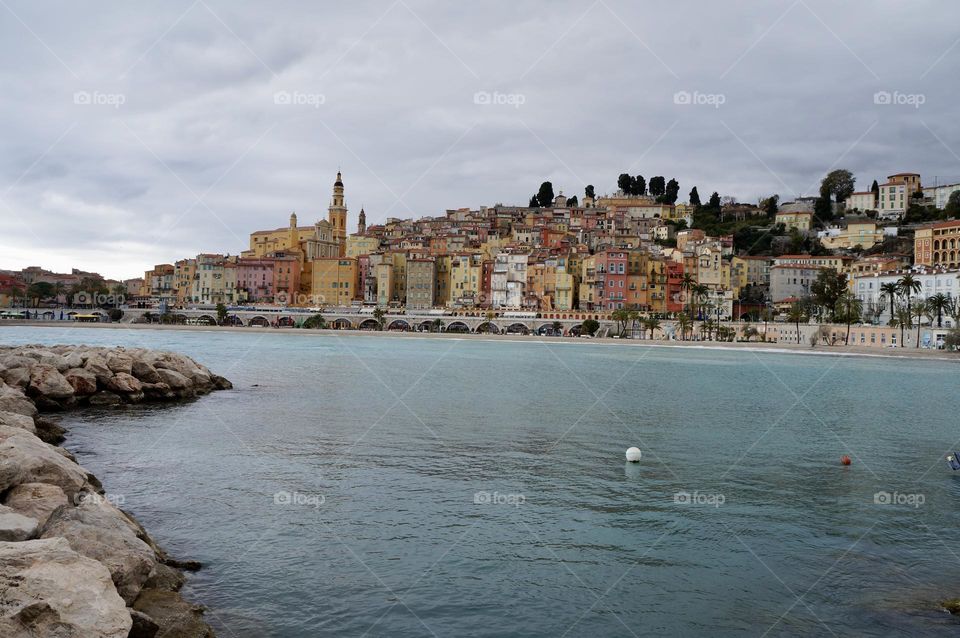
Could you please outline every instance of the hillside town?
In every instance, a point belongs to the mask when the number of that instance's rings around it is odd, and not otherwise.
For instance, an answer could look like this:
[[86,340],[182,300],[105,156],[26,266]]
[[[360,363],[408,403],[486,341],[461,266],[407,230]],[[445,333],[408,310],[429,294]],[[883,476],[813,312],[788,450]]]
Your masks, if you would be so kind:
[[678,202],[679,184],[673,178],[620,175],[614,193],[598,195],[590,184],[581,195],[567,196],[545,181],[526,206],[497,205],[446,211],[443,216],[388,220],[369,225],[361,208],[352,234],[342,174],[337,172],[326,217],[304,226],[293,212],[286,226],[250,232],[248,248],[236,255],[205,253],[154,266],[138,278],[109,282],[93,272],[58,274],[36,267],[0,272],[0,307],[119,306],[153,309],[161,315],[189,308],[283,307],[321,311],[377,308],[392,314],[438,312],[478,316],[519,313],[550,319],[590,318],[650,329],[651,321],[680,318],[680,337],[685,339],[688,321],[715,322],[718,332],[723,321],[786,322],[795,328],[780,326],[780,338],[800,338],[801,323],[820,322],[901,329],[860,334],[861,341],[894,346],[905,328],[926,325],[945,331],[954,327],[960,314],[956,292],[960,286],[960,183],[923,185],[919,173],[897,173],[863,191],[854,190],[855,177],[847,170],[834,170],[823,179],[819,195],[781,202],[777,194],[750,204],[714,193],[703,202],[694,186],[686,203]]

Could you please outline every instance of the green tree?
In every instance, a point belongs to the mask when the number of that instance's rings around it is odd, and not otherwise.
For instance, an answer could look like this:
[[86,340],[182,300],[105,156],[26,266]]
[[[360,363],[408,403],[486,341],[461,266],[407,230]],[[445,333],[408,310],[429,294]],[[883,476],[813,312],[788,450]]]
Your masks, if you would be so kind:
[[559,321],[554,321],[551,326],[555,335],[562,336],[562,323]]
[[533,195],[530,199],[528,205],[529,208],[538,208],[539,204],[537,195]]
[[900,290],[898,284],[895,282],[888,282],[880,285],[880,299],[889,301],[890,308],[890,316],[889,325],[893,325],[895,318],[895,303],[900,294]]
[[874,180],[871,187],[871,191],[874,195],[874,198],[877,199],[879,198],[879,191],[880,193],[879,185],[877,181],[878,180]]
[[716,191],[711,194],[709,199],[708,206],[711,209],[718,211],[720,211],[721,207],[721,199],[718,193]]
[[945,217],[952,218],[960,216],[960,189],[951,193],[944,210]]
[[582,333],[584,333],[592,336],[596,333],[600,326],[599,322],[593,319],[584,320],[581,326]]
[[750,342],[753,337],[759,336],[759,332],[756,328],[749,324],[746,324],[743,328],[742,333],[747,342]]
[[537,195],[537,200],[540,207],[548,208],[553,206],[554,194],[552,183],[548,181],[544,181],[541,185]]
[[687,303],[687,312],[692,312],[692,288],[698,284],[693,274],[688,272],[683,274],[680,284],[681,291],[683,292]]
[[[901,296],[905,298],[906,304],[906,312],[909,326],[912,319],[912,296],[922,291],[922,285],[920,281],[910,273],[905,273],[897,282],[898,290]],[[900,345],[904,348],[904,343]]]
[[905,330],[912,325],[911,311],[905,306],[901,304],[897,304],[892,325],[894,327],[899,327],[901,334],[901,347],[905,347]]
[[820,270],[816,279],[811,285],[810,291],[816,304],[827,311],[831,321],[835,320],[837,302],[848,289],[846,275],[831,268]]
[[942,329],[942,322],[943,314],[950,310],[952,303],[951,298],[942,293],[938,293],[927,299],[928,310],[936,317],[937,327]]
[[797,343],[801,344],[800,331],[800,323],[808,320],[806,309],[804,304],[798,301],[792,303],[787,314],[787,321],[795,324],[797,335]]
[[570,208],[579,208],[579,203],[578,198],[575,194],[567,200],[567,207]]
[[709,288],[703,284],[696,284],[691,287],[690,292],[692,296],[692,300],[694,303],[694,314],[700,314],[696,311],[703,305],[704,300],[709,294]]
[[217,323],[222,326],[226,321],[228,313],[227,307],[222,303],[217,303],[216,306]]
[[774,194],[761,201],[760,206],[764,211],[768,217],[774,217],[778,211],[779,194]]
[[585,198],[591,199],[595,199],[595,190],[593,185],[587,185],[585,188]]
[[618,187],[624,194],[629,195],[634,193],[634,180],[628,173],[623,173],[619,175],[617,183]]
[[322,314],[318,313],[309,317],[303,322],[302,327],[306,329],[327,329],[327,323],[325,318]]
[[675,204],[678,198],[680,187],[676,179],[673,178],[666,184],[664,193],[657,199],[662,203],[671,204]]
[[696,186],[694,186],[689,194],[689,203],[691,206],[698,207],[701,205],[700,197]]
[[685,313],[681,313],[677,315],[676,323],[677,321],[677,327],[680,332],[680,339],[685,341],[686,337],[692,326],[693,320]]
[[653,176],[649,182],[649,191],[651,196],[656,197],[664,195],[666,187],[665,177],[661,176]]
[[622,337],[625,334],[627,326],[631,318],[628,309],[618,309],[613,311],[610,316],[616,323],[617,334]]
[[41,281],[30,284],[27,289],[27,297],[33,300],[34,307],[38,307],[42,300],[48,299],[53,295],[54,289],[53,285],[48,282]]
[[386,313],[383,308],[377,306],[374,310],[372,314],[373,318],[377,325],[377,330],[384,330],[385,317]]
[[922,319],[930,310],[927,302],[923,300],[919,300],[912,306],[912,317],[916,317],[916,327],[917,331],[916,336],[916,348],[920,348],[920,336]]
[[655,331],[661,327],[661,321],[655,317],[650,317],[645,320],[644,324],[649,331],[650,329],[650,340],[653,340],[654,338]]
[[846,324],[846,333],[845,344],[849,345],[850,328],[851,324],[860,321],[863,308],[862,301],[850,291],[846,291],[838,298],[834,312],[834,317]]
[[645,179],[642,175],[638,174],[633,180],[633,194],[639,196],[646,195],[647,191],[647,183]]
[[827,174],[821,182],[821,197],[825,196],[828,197],[833,196],[836,202],[841,203],[845,201],[855,190],[855,179],[853,175],[849,170],[843,169],[836,169]]

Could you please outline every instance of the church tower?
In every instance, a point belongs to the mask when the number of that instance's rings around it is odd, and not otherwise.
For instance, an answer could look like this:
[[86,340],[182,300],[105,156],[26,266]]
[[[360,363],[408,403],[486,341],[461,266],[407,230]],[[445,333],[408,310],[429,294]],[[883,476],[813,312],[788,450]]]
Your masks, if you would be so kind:
[[344,253],[346,240],[347,209],[344,203],[344,188],[341,173],[338,171],[333,190],[333,195],[331,204],[328,210],[328,218],[331,229],[333,239],[341,245],[341,255]]
[[295,212],[290,214],[287,245],[286,248],[290,250],[297,250],[299,247],[299,236],[297,222],[297,216]]
[[365,234],[366,230],[366,217],[365,212],[362,207],[358,217],[358,234]]

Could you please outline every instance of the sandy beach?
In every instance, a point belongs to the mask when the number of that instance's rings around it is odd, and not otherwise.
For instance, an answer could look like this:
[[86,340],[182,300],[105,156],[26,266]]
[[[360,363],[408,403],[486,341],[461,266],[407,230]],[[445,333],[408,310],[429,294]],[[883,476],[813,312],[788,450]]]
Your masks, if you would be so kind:
[[65,322],[53,321],[7,321],[0,324],[0,344],[4,327],[35,327],[64,330],[159,330],[244,333],[255,334],[269,333],[305,337],[349,335],[376,338],[413,339],[442,339],[583,345],[598,345],[622,347],[694,348],[832,356],[855,356],[960,361],[960,353],[931,349],[851,346],[841,345],[812,347],[808,344],[765,342],[676,341],[640,339],[555,337],[541,336],[458,333],[432,333],[389,331],[379,331],[285,328],[142,324]]

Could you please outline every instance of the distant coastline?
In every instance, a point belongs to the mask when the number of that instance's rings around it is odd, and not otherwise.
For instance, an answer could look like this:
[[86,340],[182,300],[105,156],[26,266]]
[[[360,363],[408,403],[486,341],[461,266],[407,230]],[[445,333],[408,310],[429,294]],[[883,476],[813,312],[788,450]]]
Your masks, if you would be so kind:
[[440,339],[519,342],[532,343],[597,345],[631,347],[686,348],[750,351],[754,352],[832,356],[857,356],[879,358],[937,360],[960,362],[960,354],[943,350],[907,348],[883,348],[841,345],[812,347],[808,344],[754,341],[743,342],[694,341],[536,336],[506,334],[444,333],[352,330],[214,326],[63,322],[37,321],[0,322],[0,341],[3,328],[32,327],[65,330],[105,329],[110,330],[160,330],[212,332],[247,334],[279,334],[304,337],[335,336],[382,337],[400,339]]

